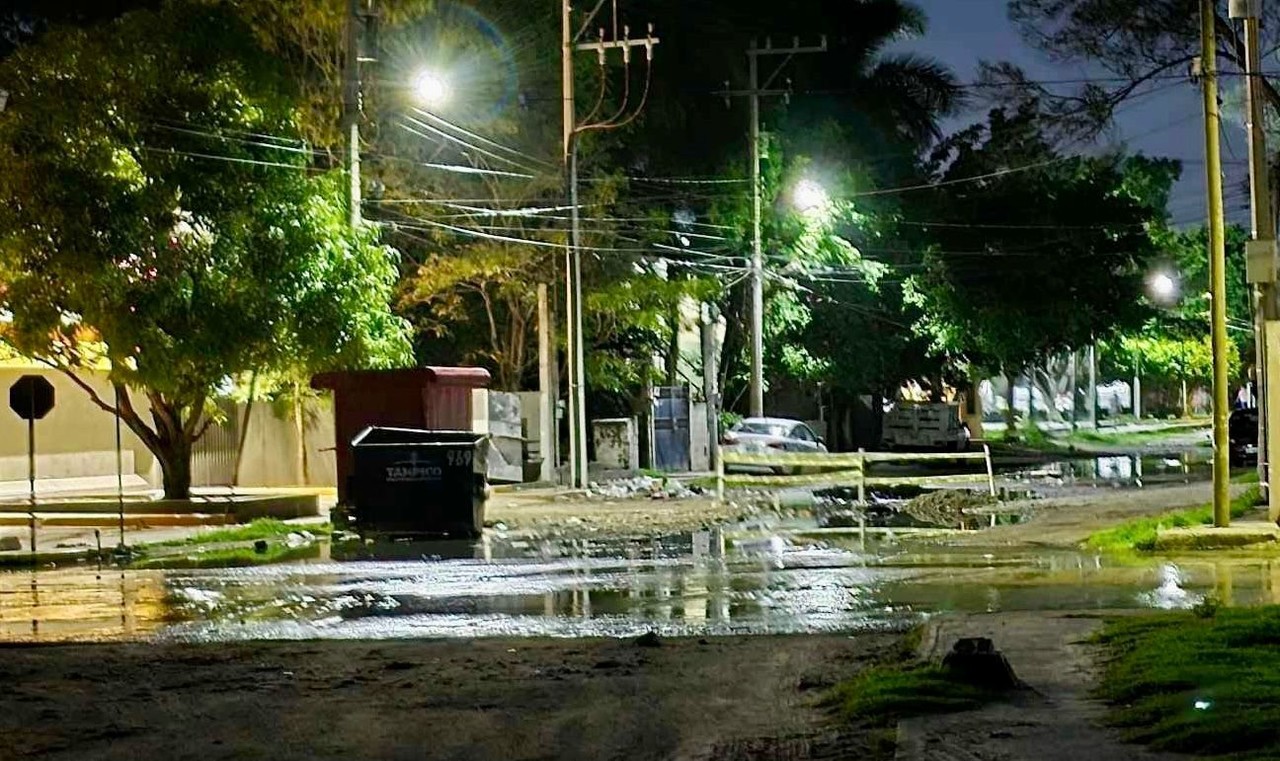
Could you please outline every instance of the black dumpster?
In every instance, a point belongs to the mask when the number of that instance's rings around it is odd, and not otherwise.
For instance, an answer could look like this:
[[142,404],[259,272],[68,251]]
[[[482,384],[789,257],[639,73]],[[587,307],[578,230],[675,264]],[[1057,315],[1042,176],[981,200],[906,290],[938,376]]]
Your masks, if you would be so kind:
[[488,490],[486,475],[487,435],[469,432],[441,431],[372,427],[364,430],[352,440],[353,472],[349,483],[348,498],[351,519],[360,534],[387,534],[401,536],[426,535],[466,537],[480,536],[483,528],[485,502]]

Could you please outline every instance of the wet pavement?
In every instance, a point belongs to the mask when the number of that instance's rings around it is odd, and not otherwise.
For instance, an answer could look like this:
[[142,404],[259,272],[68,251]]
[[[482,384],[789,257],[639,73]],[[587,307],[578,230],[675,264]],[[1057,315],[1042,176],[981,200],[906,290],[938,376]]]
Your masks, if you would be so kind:
[[533,541],[492,537],[473,545],[431,543],[394,545],[396,560],[336,560],[325,546],[316,549],[330,558],[257,568],[150,571],[81,568],[0,574],[0,639],[7,641],[120,640],[208,641],[275,639],[518,636],[625,636],[655,630],[667,636],[874,630],[907,625],[940,612],[1162,608],[1188,608],[1210,594],[1235,605],[1280,602],[1280,559],[1241,556],[1233,559],[1122,560],[1076,551],[1027,549],[992,552],[837,535],[812,543],[764,532],[729,536],[710,531],[655,541]]
[[[667,636],[852,631],[902,627],[937,613],[1042,610],[1092,610],[1189,607],[1211,594],[1229,604],[1280,603],[1280,559],[1244,555],[1178,560],[1115,558],[1079,550],[948,548],[890,530],[864,536],[857,531],[813,532],[814,518],[737,525],[658,539],[543,539],[495,530],[478,542],[315,545],[313,560],[250,568],[136,571],[81,565],[60,569],[0,573],[0,641],[160,640],[164,641],[511,636],[627,636],[654,630]],[[1051,464],[1001,476],[1007,494],[1024,487],[1042,495],[1101,488],[1136,488],[1204,480],[1209,473],[1201,461],[1187,458],[1115,457]]]

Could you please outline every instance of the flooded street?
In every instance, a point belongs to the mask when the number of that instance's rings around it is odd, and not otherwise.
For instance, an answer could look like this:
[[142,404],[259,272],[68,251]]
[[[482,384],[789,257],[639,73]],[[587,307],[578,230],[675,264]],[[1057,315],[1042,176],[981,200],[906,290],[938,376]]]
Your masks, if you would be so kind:
[[317,548],[327,559],[253,568],[151,571],[81,568],[0,574],[0,638],[6,641],[124,640],[199,641],[508,636],[626,636],[654,630],[668,636],[863,631],[898,627],[944,611],[1090,610],[1189,607],[1210,593],[1234,605],[1280,601],[1280,563],[1259,556],[1208,560],[1116,559],[1074,550],[959,548],[825,532],[820,541],[767,532],[725,534],[709,531],[659,540],[537,541],[491,537],[475,544],[429,543],[389,545],[396,560],[338,559],[343,553]]

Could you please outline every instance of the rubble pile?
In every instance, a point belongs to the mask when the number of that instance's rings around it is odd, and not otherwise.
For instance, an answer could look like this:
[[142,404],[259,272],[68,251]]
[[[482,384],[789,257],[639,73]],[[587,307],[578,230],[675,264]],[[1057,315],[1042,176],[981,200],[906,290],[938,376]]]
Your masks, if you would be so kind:
[[602,483],[592,483],[589,488],[589,494],[593,497],[618,500],[631,499],[687,499],[699,496],[700,492],[690,488],[675,479],[653,477],[642,475],[631,478],[614,480]]

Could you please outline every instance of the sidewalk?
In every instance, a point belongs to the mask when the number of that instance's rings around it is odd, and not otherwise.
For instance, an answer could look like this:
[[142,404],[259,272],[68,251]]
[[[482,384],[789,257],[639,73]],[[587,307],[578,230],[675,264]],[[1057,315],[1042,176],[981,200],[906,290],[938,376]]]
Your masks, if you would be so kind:
[[1009,761],[1027,759],[1038,761],[1173,761],[1184,756],[1153,753],[1139,746],[1122,743],[1116,732],[1102,726],[1106,707],[1089,697],[1095,675],[1092,648],[1084,642],[1102,626],[1102,619],[1094,614],[1015,612],[980,615],[943,616],[928,623],[921,647],[921,656],[938,663],[956,640],[965,637],[988,637],[1006,655],[1016,675],[1032,689],[1005,702],[991,704],[976,711],[915,718],[899,722],[897,761]]

